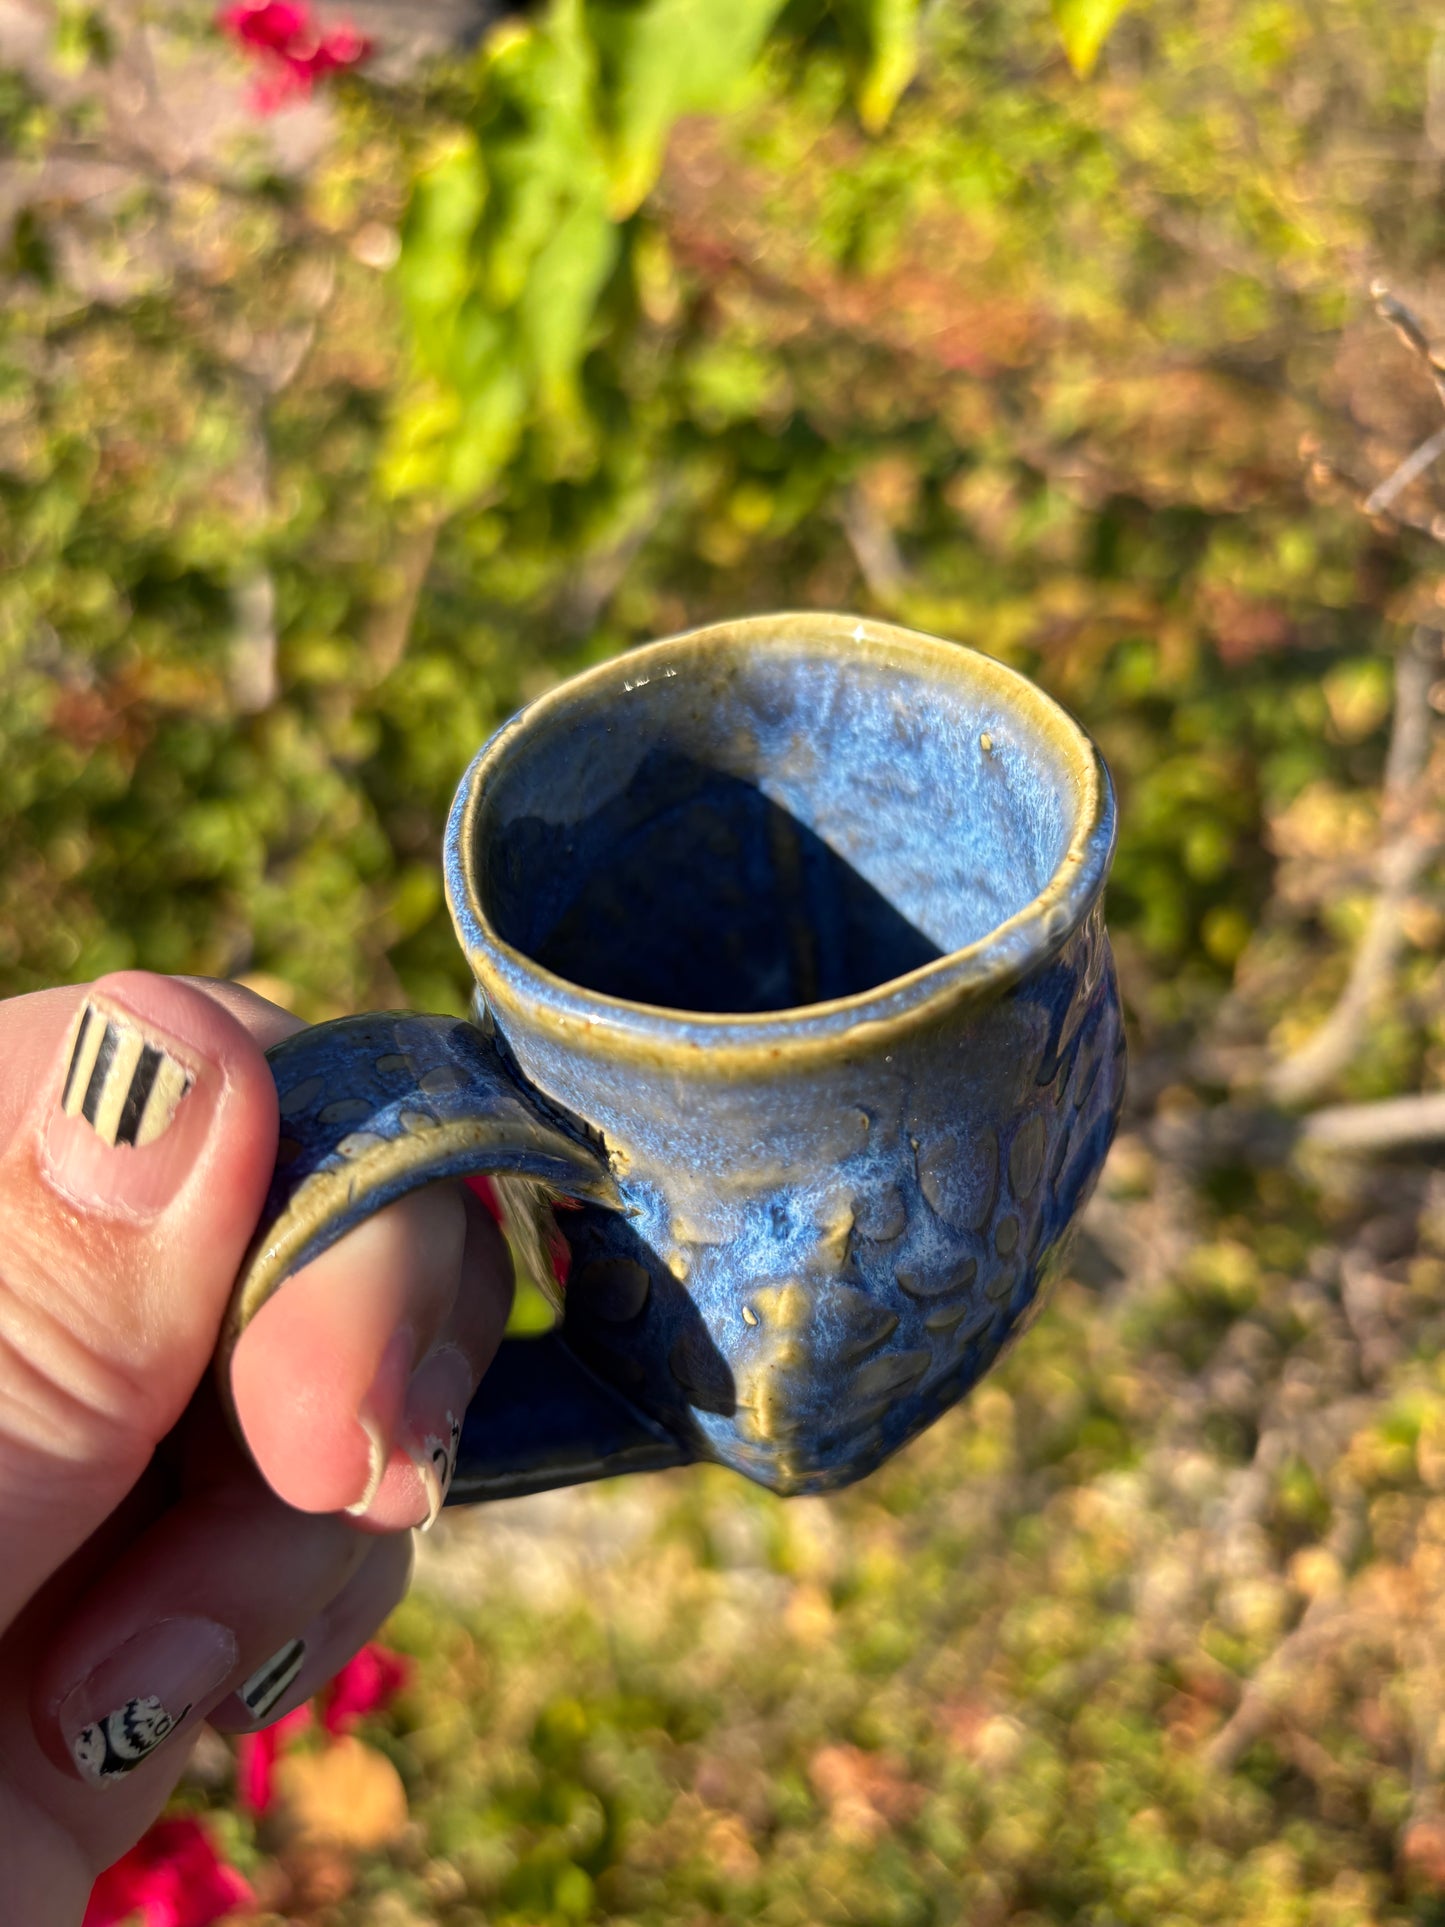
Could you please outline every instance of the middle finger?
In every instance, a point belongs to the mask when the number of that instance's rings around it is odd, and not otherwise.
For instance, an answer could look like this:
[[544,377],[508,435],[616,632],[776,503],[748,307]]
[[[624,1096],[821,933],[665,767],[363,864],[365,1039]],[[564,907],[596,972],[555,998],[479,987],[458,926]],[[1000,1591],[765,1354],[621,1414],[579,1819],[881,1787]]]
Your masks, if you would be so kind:
[[235,1347],[230,1391],[246,1442],[259,1469],[278,1496],[307,1513],[344,1511],[387,1530],[425,1523],[435,1514],[450,1467],[449,1418],[459,1423],[473,1389],[500,1341],[511,1299],[511,1265],[500,1234],[473,1197],[458,1184],[438,1184],[403,1199],[370,1219],[285,1283],[262,1308]]

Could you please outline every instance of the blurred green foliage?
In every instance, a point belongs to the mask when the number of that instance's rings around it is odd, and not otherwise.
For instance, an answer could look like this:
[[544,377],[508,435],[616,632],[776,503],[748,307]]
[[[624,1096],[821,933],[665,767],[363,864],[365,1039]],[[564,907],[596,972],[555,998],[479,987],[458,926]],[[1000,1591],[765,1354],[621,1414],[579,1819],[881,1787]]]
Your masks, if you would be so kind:
[[[445,1540],[393,1632],[421,1661],[398,1716],[371,1734],[403,1773],[418,1832],[327,1891],[232,1813],[229,1838],[254,1872],[290,1865],[286,1918],[393,1926],[584,1920],[1344,1924],[1445,1919],[1439,1599],[1445,1571],[1444,1199],[1418,1164],[1300,1176],[1248,1157],[1198,1174],[1150,1150],[1152,1127],[1251,1084],[1330,1009],[1370,905],[1396,652],[1409,625],[1439,611],[1437,545],[1358,511],[1333,469],[1370,488],[1440,420],[1430,382],[1371,313],[1364,289],[1379,272],[1430,314],[1440,286],[1441,154],[1434,22],[1404,0],[1066,0],[557,0],[456,55],[336,89],[304,162],[245,120],[178,159],[122,113],[142,23],[176,70],[224,63],[206,12],[66,10],[49,51],[0,80],[8,232],[0,326],[0,990],[11,993],[128,964],[246,978],[311,1018],[369,1004],[462,1009],[468,988],[440,900],[437,845],[449,795],[476,744],[521,701],[587,661],[699,621],[782,606],[860,607],[976,644],[1038,676],[1100,739],[1120,786],[1122,835],[1109,906],[1135,1045],[1133,1114],[1069,1286],[997,1379],[860,1493],[786,1506],[711,1472],[583,1495],[533,1528],[497,1515]],[[1368,1099],[1440,1084],[1445,1066],[1439,872],[1412,902],[1399,983],[1333,1094]],[[1401,499],[1418,522],[1435,509],[1428,476]]]
[[[1112,909],[1140,1018],[1191,1023],[1227,983],[1271,892],[1267,818],[1314,782],[1356,788],[1378,769],[1384,724],[1344,736],[1321,709],[1321,678],[1382,673],[1423,559],[1307,486],[1297,446],[1402,381],[1387,338],[1362,372],[1360,281],[1371,264],[1419,275],[1431,257],[1432,218],[1400,174],[1417,142],[1430,30],[1416,14],[1332,0],[1313,17],[1255,2],[1123,14],[1100,78],[1076,80],[1045,7],[931,9],[866,6],[731,9],[718,45],[697,38],[714,7],[559,4],[400,86],[346,91],[325,154],[299,179],[254,156],[172,175],[137,164],[102,209],[39,191],[13,227],[3,338],[3,656],[7,695],[0,983],[13,990],[128,962],[280,979],[308,1014],[398,997],[456,1006],[464,990],[430,872],[446,798],[472,747],[529,689],[627,641],[747,607],[859,604],[978,643],[1041,675],[1098,733],[1122,784],[1125,827]],[[52,99],[12,77],[3,96],[4,138],[43,189],[66,154],[104,151],[84,87]],[[88,51],[100,81],[118,57]]]

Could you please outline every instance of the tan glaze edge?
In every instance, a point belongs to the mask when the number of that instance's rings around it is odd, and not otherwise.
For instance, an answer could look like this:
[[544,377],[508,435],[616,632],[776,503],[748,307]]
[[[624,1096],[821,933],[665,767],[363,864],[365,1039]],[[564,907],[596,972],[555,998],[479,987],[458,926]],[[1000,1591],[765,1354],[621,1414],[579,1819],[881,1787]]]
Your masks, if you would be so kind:
[[[564,1042],[568,1050],[651,1067],[671,1065],[729,1081],[848,1053],[849,1047],[888,1041],[946,1010],[989,1001],[1057,951],[1082,921],[1112,855],[1113,834],[1100,843],[1111,800],[1110,781],[1095,747],[1069,713],[1022,674],[964,645],[863,618],[806,612],[771,615],[701,628],[611,659],[536,700],[498,732],[470,770],[461,826],[463,849],[471,850],[483,791],[518,739],[600,692],[611,692],[665,667],[681,668],[685,650],[701,660],[731,657],[739,641],[759,647],[816,645],[820,654],[861,650],[887,663],[945,673],[1011,710],[1057,750],[1073,793],[1074,819],[1069,845],[1047,884],[1029,904],[977,942],[881,985],[844,999],[762,1013],[698,1013],[601,996],[552,973],[499,938],[481,907],[468,865],[465,903],[449,906],[460,929],[463,919],[480,927],[486,943],[466,945],[469,964],[503,1031],[521,1024]],[[786,1025],[789,1035],[751,1039],[725,1033],[779,1030]],[[527,988],[522,999],[496,965],[499,959]],[[669,1036],[660,1028],[671,1023],[693,1034]],[[826,1028],[830,1019],[855,1017],[843,1028]],[[879,1011],[902,998],[909,999],[901,1010]],[[574,1008],[557,1009],[558,995]]]
[[[272,1238],[248,1254],[221,1332],[217,1353],[220,1385],[229,1393],[229,1361],[241,1334],[289,1275],[295,1259],[319,1228],[336,1218],[336,1192],[344,1185],[352,1202],[384,1187],[394,1178],[421,1168],[423,1184],[434,1181],[436,1167],[461,1154],[477,1154],[469,1169],[485,1171],[487,1152],[516,1155],[519,1133],[516,1121],[469,1120],[438,1126],[420,1138],[409,1136],[380,1143],[340,1166],[317,1171],[298,1188]],[[599,1172],[598,1163],[563,1135],[537,1128],[532,1132],[534,1153],[552,1159],[556,1168],[540,1178],[564,1198],[585,1197],[616,1208],[621,1201],[612,1178]],[[418,1147],[425,1142],[426,1165],[418,1167]]]

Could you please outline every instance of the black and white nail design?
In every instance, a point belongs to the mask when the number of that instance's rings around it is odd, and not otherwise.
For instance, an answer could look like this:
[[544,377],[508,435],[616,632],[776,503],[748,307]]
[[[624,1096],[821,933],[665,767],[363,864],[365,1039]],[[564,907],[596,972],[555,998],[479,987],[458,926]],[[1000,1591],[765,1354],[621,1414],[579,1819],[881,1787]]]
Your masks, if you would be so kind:
[[148,1041],[133,1021],[87,1002],[81,1016],[62,1098],[63,1112],[83,1117],[108,1144],[143,1146],[160,1137],[170,1125],[193,1080],[187,1071],[163,1048]]
[[290,1642],[276,1653],[238,1689],[238,1696],[256,1721],[264,1720],[295,1682],[305,1661],[306,1649],[304,1642],[298,1639]]
[[83,1774],[95,1783],[102,1784],[132,1771],[173,1733],[192,1708],[188,1705],[175,1715],[168,1713],[158,1698],[152,1696],[130,1700],[125,1706],[84,1727],[72,1742],[72,1753]]
[[434,1525],[443,1507],[455,1470],[462,1424],[449,1410],[446,1414],[446,1434],[428,1433],[423,1440],[420,1451],[412,1450],[409,1455],[417,1467],[428,1496],[429,1514],[421,1529],[428,1530]]

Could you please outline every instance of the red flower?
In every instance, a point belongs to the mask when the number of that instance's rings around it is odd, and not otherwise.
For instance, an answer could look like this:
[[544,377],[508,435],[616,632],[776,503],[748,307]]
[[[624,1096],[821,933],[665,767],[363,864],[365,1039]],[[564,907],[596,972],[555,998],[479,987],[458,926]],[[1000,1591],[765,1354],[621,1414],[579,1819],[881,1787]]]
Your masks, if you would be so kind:
[[[362,1649],[324,1688],[318,1698],[324,1730],[331,1736],[347,1732],[365,1715],[383,1709],[410,1675],[410,1664],[403,1657],[373,1643]],[[309,1725],[313,1717],[310,1705],[301,1706],[260,1732],[240,1736],[237,1742],[237,1800],[242,1809],[263,1816],[274,1803],[274,1767],[289,1738]]]
[[241,1808],[260,1816],[268,1812],[274,1800],[274,1769],[285,1739],[311,1724],[312,1714],[309,1705],[301,1705],[261,1732],[239,1736],[237,1743],[237,1800]]
[[312,21],[307,0],[234,0],[220,9],[216,24],[258,62],[261,73],[252,97],[259,112],[272,112],[290,100],[308,97],[316,81],[362,62],[371,51],[371,43],[350,25],[339,25],[324,31]]
[[499,1226],[503,1223],[502,1209],[492,1184],[488,1177],[482,1174],[474,1174],[463,1179],[463,1183],[477,1197],[493,1220]]
[[143,1927],[208,1927],[223,1916],[255,1901],[253,1892],[239,1873],[219,1860],[206,1832],[195,1818],[186,1817],[159,1821],[128,1854],[106,1871],[95,1884],[82,1927],[117,1927],[138,1919]]
[[403,1657],[374,1643],[362,1649],[331,1681],[322,1694],[322,1723],[327,1732],[334,1735],[348,1732],[365,1715],[384,1708],[410,1676],[411,1666]]
[[559,1289],[565,1291],[570,1276],[571,1260],[571,1246],[555,1223],[548,1227],[544,1238],[548,1259]]

